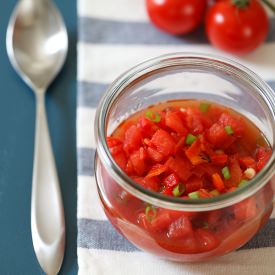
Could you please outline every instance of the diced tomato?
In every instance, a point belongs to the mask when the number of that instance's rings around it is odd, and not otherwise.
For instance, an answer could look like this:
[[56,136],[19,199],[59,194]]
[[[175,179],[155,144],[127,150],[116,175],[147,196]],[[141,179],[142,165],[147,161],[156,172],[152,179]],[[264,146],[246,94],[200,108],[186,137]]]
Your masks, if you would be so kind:
[[182,150],[184,145],[185,145],[186,137],[187,136],[184,136],[179,139],[175,148],[175,152],[176,154]]
[[163,159],[163,155],[160,153],[155,149],[151,147],[148,147],[147,150],[147,154],[150,159],[158,163],[162,161]]
[[145,188],[150,190],[158,192],[160,189],[160,181],[158,177],[153,177],[149,178],[143,177],[132,176],[132,179],[136,182],[138,183]]
[[261,147],[259,148],[258,148],[256,152],[257,164],[257,170],[260,171],[265,165],[268,161],[272,154],[272,153],[271,149],[268,149]]
[[165,131],[161,129],[160,129],[156,131],[151,140],[151,142],[158,151],[165,157],[166,157],[174,153],[175,147],[176,145],[173,139],[168,132]]
[[118,145],[121,145],[122,143],[120,140],[114,137],[107,137],[106,141],[107,140],[108,147],[111,148]]
[[147,219],[145,213],[140,213],[137,218],[137,223],[147,230],[151,230],[150,229],[151,224],[150,223]]
[[146,176],[146,178],[150,178],[153,177],[158,176],[163,173],[167,170],[167,166],[165,165],[160,164],[156,164],[152,166],[152,167]]
[[191,169],[192,167],[188,160],[184,157],[179,155],[176,155],[175,159],[171,158],[168,165],[169,169],[177,175],[180,179],[181,180],[185,182],[191,175]]
[[[213,104],[205,113],[200,107],[200,102],[184,102],[167,102],[137,113],[120,125],[115,131],[112,137],[107,138],[108,147],[115,161],[132,179],[146,189],[171,197],[178,195],[183,202],[187,202],[191,199],[198,199],[210,198],[237,190],[242,179],[248,178],[263,168],[272,154],[272,150],[263,139],[260,144],[256,145],[256,137],[261,136],[261,132],[248,121],[227,108]],[[174,253],[181,254],[183,259],[187,253],[190,260],[202,259],[224,253],[239,247],[257,231],[268,219],[272,207],[263,214],[261,210],[266,202],[271,204],[274,195],[270,186],[268,185],[250,198],[228,207],[219,210],[194,212],[176,211],[143,204],[140,200],[126,192],[110,178],[103,181],[110,187],[108,192],[113,194],[114,204],[112,208],[105,206],[107,211],[113,219],[118,215],[122,218],[138,224],[145,237],[140,241],[140,246],[161,253],[166,250],[172,258]],[[139,230],[136,232],[120,227],[123,232],[138,244]],[[182,184],[185,188],[184,192],[178,191]],[[188,132],[197,138],[191,136],[187,137]],[[253,168],[250,174],[248,168]],[[163,249],[158,251],[158,247]]]
[[219,242],[213,233],[212,233],[208,230],[201,228],[200,228],[195,231],[195,232],[199,245],[201,251],[208,251],[212,250],[218,246],[219,244]]
[[169,212],[159,211],[157,211],[157,215],[156,216],[151,222],[151,228],[155,231],[161,231],[166,230],[169,226],[171,222],[171,218]]
[[139,176],[143,176],[146,172],[148,169],[148,168],[145,162],[140,156],[140,151],[138,150],[134,152],[130,155],[130,161],[132,162],[133,168],[137,175]]
[[161,192],[160,193],[164,195],[171,196],[173,196],[173,187],[163,186],[163,188]]
[[229,188],[233,186],[238,186],[242,178],[242,171],[239,164],[238,157],[236,156],[231,156],[229,160],[229,167],[230,175],[230,179],[225,180],[225,185]]
[[152,191],[158,192],[160,189],[160,181],[158,177],[153,177],[147,178],[146,176],[143,180],[143,186],[147,189],[151,190]]
[[191,212],[181,211],[171,210],[160,208],[159,211],[162,212],[168,212],[172,221],[173,221],[183,216],[188,217],[189,217],[190,219],[194,217],[199,213],[195,212]]
[[127,159],[126,155],[122,150],[122,152],[113,156],[113,157],[115,161],[122,170],[125,170],[125,168],[127,164]]
[[[199,137],[200,143],[200,147],[202,152],[204,152],[208,157],[212,157],[210,156],[215,155],[215,151],[213,149],[213,145],[208,142],[205,136],[206,135],[200,135]],[[210,127],[211,126],[207,127],[210,128]]]
[[126,171],[127,175],[131,175],[130,176],[134,174],[135,170],[134,172],[134,169],[133,165],[130,159],[127,161],[127,163],[125,169],[125,173]]
[[178,176],[175,173],[171,173],[171,174],[164,178],[163,180],[163,184],[167,187],[174,187],[179,184],[180,180]]
[[208,161],[208,160],[205,155],[204,157],[201,151],[201,144],[199,139],[196,140],[196,141],[192,143],[192,144],[189,148],[185,150],[185,153],[187,157],[193,165],[198,165],[203,163],[207,163]]
[[178,116],[176,112],[171,111],[167,111],[165,118],[165,122],[167,127],[168,127],[177,133],[181,134],[182,135],[186,136],[187,132],[186,128],[184,126],[183,122],[179,116]]
[[236,219],[244,221],[244,220],[253,218],[254,217],[257,215],[257,209],[256,202],[253,197],[251,197],[234,205],[234,214]]
[[212,175],[212,181],[214,186],[217,190],[221,192],[225,190],[225,186],[223,181],[221,177],[218,173],[216,173]]
[[206,132],[206,136],[210,143],[212,143],[214,146],[222,148],[226,148],[233,143],[235,139],[233,136],[229,135],[228,135],[223,126],[217,123],[214,123]]
[[194,169],[193,173],[198,176],[201,176],[206,175],[211,178],[214,173],[219,173],[220,169],[216,167],[216,166],[211,163],[204,163],[199,165],[198,165],[194,167]]
[[211,157],[211,161],[214,165],[215,164],[222,166],[225,166],[226,162],[227,164],[228,159],[228,155],[226,154],[214,154],[216,155],[212,155]]
[[181,238],[189,235],[193,233],[192,225],[188,217],[182,216],[170,224],[167,235],[168,235],[169,238]]
[[238,188],[235,186],[233,186],[229,188],[228,187],[227,192],[232,192],[236,190]]
[[234,118],[228,113],[224,113],[226,112],[222,113],[218,121],[219,123],[222,127],[231,126],[232,130],[233,128],[234,134],[235,136],[240,137],[243,135],[244,131],[244,125],[243,121],[239,118]]
[[251,168],[256,169],[256,161],[254,160],[255,159],[249,156],[243,156],[245,157],[240,157],[239,160],[241,166],[245,169],[247,168]]
[[208,211],[207,217],[207,221],[210,228],[217,226],[220,222],[221,224],[222,219],[223,215],[222,217],[223,214],[221,210],[214,210],[209,212]]
[[213,197],[207,190],[202,188],[203,189],[200,189],[198,190],[199,194],[199,198],[209,198]]
[[142,136],[140,130],[136,125],[132,125],[131,127],[126,130],[125,134],[124,145],[123,145],[125,152],[129,154],[136,150],[140,147],[142,140]]
[[185,187],[186,185],[186,194],[196,191],[202,188],[203,188],[203,180],[201,178],[194,176],[193,176],[187,181]]
[[140,130],[143,137],[147,137],[150,138],[152,137],[154,133],[156,128],[154,124],[148,119],[143,117],[141,117],[138,121],[138,126]]
[[186,118],[186,124],[189,129],[190,130],[192,134],[197,135],[202,133],[204,129],[203,124],[201,118],[201,114],[198,113],[198,112],[191,108],[186,108],[186,115],[185,120]]
[[120,145],[113,146],[109,148],[110,152],[112,155],[113,156],[117,155],[123,152],[123,146],[122,144],[118,144]]

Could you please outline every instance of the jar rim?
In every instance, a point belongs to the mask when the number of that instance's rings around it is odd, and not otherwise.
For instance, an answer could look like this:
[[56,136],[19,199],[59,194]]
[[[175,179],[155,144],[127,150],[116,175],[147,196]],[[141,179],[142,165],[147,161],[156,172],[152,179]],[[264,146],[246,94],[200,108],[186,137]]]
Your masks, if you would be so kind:
[[[95,120],[95,139],[97,147],[95,166],[99,159],[116,182],[127,191],[140,199],[153,205],[174,210],[193,211],[207,211],[221,208],[229,206],[251,196],[259,190],[271,179],[274,174],[275,162],[275,154],[274,150],[275,144],[275,98],[273,90],[255,73],[246,67],[236,62],[226,58],[210,54],[201,54],[185,52],[178,52],[164,55],[147,60],[133,67],[118,77],[109,87],[102,98],[97,108]],[[270,115],[274,122],[273,135],[272,154],[268,162],[260,172],[245,186],[234,191],[211,198],[199,199],[192,199],[184,200],[180,198],[163,195],[146,189],[131,179],[116,163],[112,157],[107,145],[106,136],[106,123],[108,116],[108,112],[118,95],[122,93],[133,81],[150,72],[170,66],[182,66],[188,64],[194,64],[207,66],[210,68],[219,68],[227,72],[232,72],[239,76],[241,79],[245,79],[255,86],[258,94],[265,102],[269,109]]]

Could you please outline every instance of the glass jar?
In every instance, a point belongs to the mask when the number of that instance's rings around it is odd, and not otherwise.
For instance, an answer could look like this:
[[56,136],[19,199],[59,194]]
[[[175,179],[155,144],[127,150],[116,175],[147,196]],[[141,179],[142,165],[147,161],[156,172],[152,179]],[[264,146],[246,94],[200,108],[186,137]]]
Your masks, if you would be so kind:
[[[273,210],[275,154],[274,149],[270,159],[264,168],[251,180],[250,184],[235,191],[211,198],[183,200],[179,198],[167,196],[145,189],[125,174],[114,161],[108,149],[106,139],[116,128],[123,121],[136,112],[158,102],[179,99],[203,99],[221,104],[234,109],[248,118],[262,131],[273,149],[275,146],[275,98],[274,93],[268,85],[254,73],[245,67],[230,60],[214,56],[208,55],[185,53],[175,53],[152,59],[136,66],[125,73],[113,82],[103,97],[98,107],[95,124],[95,131],[97,146],[97,154],[95,164],[95,169],[99,195],[106,214],[112,224],[122,235],[136,246],[141,249],[167,259],[186,262],[204,260],[214,256],[219,256],[239,248],[251,239],[268,220]],[[183,222],[187,219],[197,224],[195,233],[187,237],[174,239],[169,237],[167,230],[169,224],[176,221]],[[152,220],[148,221],[144,218],[149,212]]]

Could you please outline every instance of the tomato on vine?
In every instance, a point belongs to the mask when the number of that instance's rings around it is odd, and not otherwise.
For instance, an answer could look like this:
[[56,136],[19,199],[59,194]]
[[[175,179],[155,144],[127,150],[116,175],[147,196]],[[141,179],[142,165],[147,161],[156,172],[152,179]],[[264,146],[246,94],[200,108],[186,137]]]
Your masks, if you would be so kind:
[[206,19],[206,30],[208,38],[213,45],[222,50],[236,54],[245,54],[250,52],[257,48],[267,37],[269,26],[269,22],[267,14],[261,3],[257,0],[226,0],[222,1],[219,1],[209,9]]
[[207,0],[146,0],[146,5],[148,14],[153,24],[160,29],[165,32],[176,35],[186,34],[192,31],[198,27],[202,21],[204,17],[206,11],[207,5]]

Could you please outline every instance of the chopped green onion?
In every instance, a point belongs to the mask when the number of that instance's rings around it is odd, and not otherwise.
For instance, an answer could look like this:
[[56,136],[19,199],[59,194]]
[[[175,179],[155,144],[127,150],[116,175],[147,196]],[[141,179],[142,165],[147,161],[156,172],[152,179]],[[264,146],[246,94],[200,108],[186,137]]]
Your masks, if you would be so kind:
[[220,192],[216,189],[213,190],[209,192],[209,193],[215,197],[220,195]]
[[161,116],[156,112],[147,111],[146,113],[146,117],[153,122],[160,122],[161,118]]
[[197,140],[197,137],[191,134],[188,134],[186,138],[185,144],[186,143],[188,145],[190,145],[195,141]]
[[210,106],[211,105],[205,102],[201,102],[199,106],[200,111],[204,113],[207,112]]
[[222,167],[222,172],[224,179],[228,180],[228,178],[229,180],[231,176],[229,168],[226,166],[223,168]]
[[224,128],[224,129],[228,135],[233,135],[234,133],[234,132],[231,126],[229,125]]
[[155,207],[154,207],[150,205],[146,207],[145,211],[146,219],[151,222],[156,216],[157,215]]
[[175,187],[174,188],[172,192],[175,197],[178,197],[182,195],[185,191],[185,186],[181,183],[180,183]]
[[243,187],[247,185],[248,183],[248,181],[244,179],[242,179],[238,185],[238,187]]
[[199,199],[199,192],[197,191],[193,192],[192,192],[188,194],[189,198],[194,199]]

